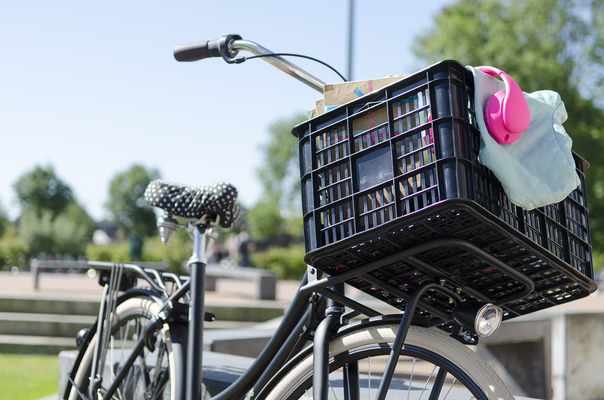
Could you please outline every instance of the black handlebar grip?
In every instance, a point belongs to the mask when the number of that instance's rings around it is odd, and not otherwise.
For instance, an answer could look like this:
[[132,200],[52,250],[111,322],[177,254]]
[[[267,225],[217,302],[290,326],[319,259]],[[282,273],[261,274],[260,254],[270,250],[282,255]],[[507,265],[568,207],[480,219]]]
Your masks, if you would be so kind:
[[234,62],[234,57],[237,55],[238,51],[229,49],[229,45],[232,41],[241,39],[240,35],[229,34],[217,39],[180,45],[174,47],[174,56],[177,61],[186,62],[196,61],[207,58],[216,57],[222,57],[229,63]]
[[216,40],[205,41],[179,45],[174,47],[174,56],[177,61],[186,62],[190,62],[212,57],[221,57],[219,46],[219,39],[214,39]]

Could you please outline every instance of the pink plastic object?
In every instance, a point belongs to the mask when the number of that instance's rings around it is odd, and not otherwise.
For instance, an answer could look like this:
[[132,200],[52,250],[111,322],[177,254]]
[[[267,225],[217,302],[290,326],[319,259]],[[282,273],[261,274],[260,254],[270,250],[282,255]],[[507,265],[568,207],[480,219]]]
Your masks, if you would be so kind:
[[526,101],[519,86],[508,74],[501,70],[490,66],[480,66],[475,69],[493,76],[500,76],[505,84],[506,89],[495,93],[489,96],[485,102],[484,111],[485,122],[488,130],[491,135],[497,142],[502,144],[511,143],[517,139],[521,133],[528,127],[530,120],[530,112]]

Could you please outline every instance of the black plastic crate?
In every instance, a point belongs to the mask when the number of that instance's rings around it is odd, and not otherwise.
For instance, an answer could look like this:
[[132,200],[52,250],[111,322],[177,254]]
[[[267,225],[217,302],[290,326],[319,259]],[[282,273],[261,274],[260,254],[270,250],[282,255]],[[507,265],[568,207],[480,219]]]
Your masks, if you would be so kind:
[[[581,185],[563,202],[527,212],[509,201],[495,176],[477,160],[480,138],[475,118],[473,77],[465,67],[455,61],[445,61],[430,67],[376,92],[365,96],[297,126],[292,133],[299,138],[302,198],[307,263],[330,275],[335,275],[393,254],[406,248],[440,238],[452,238],[465,240],[487,251],[530,278],[536,286],[530,295],[506,305],[507,318],[583,297],[595,290],[583,172],[586,162],[575,156]],[[500,299],[522,290],[520,282],[464,248],[447,246],[417,254],[415,263],[399,260],[371,272],[371,277],[355,277],[349,283],[401,309],[405,303],[403,294],[409,292],[423,280],[446,277],[449,286],[466,288],[475,295],[479,292],[492,299]],[[448,300],[428,295],[422,302],[426,309],[449,308]]]

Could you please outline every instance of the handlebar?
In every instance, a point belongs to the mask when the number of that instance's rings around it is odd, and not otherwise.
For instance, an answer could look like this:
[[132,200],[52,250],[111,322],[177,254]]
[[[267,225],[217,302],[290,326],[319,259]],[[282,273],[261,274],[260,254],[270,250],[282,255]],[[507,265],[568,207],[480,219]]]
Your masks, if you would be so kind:
[[244,57],[237,57],[239,51],[248,51],[255,55],[264,56],[263,59],[282,71],[295,78],[321,93],[323,93],[323,87],[325,83],[296,65],[286,60],[260,45],[254,42],[242,39],[241,36],[234,34],[227,34],[217,39],[186,44],[175,46],[174,51],[174,56],[177,61],[184,62],[191,62],[213,57],[221,57],[228,63],[241,63],[247,59]]
[[191,62],[213,57],[223,57],[227,63],[232,63],[236,62],[235,59],[239,51],[231,48],[231,43],[235,40],[239,40],[242,38],[238,35],[230,34],[217,39],[180,45],[174,47],[174,56],[177,61],[184,62]]

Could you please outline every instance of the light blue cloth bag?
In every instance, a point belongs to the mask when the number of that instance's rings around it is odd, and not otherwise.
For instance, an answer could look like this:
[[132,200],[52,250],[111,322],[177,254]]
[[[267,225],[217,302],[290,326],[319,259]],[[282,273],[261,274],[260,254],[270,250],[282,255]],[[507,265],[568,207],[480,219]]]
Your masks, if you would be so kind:
[[467,67],[474,74],[476,115],[481,137],[481,143],[479,153],[479,162],[489,168],[501,183],[506,194],[511,201],[525,210],[529,210],[562,201],[580,184],[571,150],[572,140],[562,125],[568,116],[563,101],[558,93],[547,90],[524,94],[530,111],[530,124],[517,140],[509,144],[499,144],[489,134],[485,123],[483,109],[486,99],[492,94],[506,88],[502,81],[472,67]]

